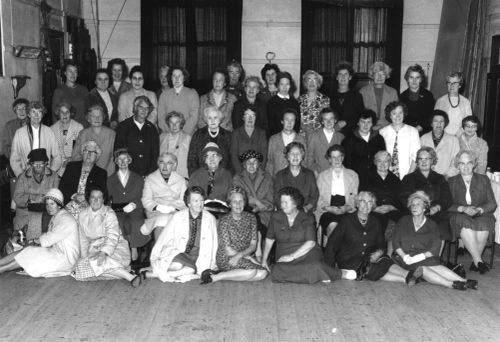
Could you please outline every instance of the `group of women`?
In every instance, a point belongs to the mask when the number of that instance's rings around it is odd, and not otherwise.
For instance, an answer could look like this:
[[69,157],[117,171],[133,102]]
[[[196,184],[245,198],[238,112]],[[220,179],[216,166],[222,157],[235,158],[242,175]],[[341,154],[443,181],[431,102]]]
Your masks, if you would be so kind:
[[[308,70],[301,78],[305,91],[296,101],[293,77],[270,63],[261,70],[265,88],[257,76],[239,77],[245,73],[240,63],[232,61],[225,69],[216,69],[212,75],[213,90],[199,98],[196,91],[186,86],[190,74],[182,67],[161,67],[162,87],[156,94],[144,89],[144,73],[138,65],[130,70],[131,85],[124,81],[127,67],[119,59],[110,62],[112,85],[104,84],[105,70],[96,73],[96,92],[108,94],[116,100],[87,106],[87,124],[73,121],[76,106],[69,99],[54,107],[58,119],[50,131],[52,139],[41,139],[43,108],[31,102],[28,107],[27,122],[15,132],[10,163],[17,172],[19,185],[31,178],[39,184],[55,177],[56,182],[27,198],[20,196],[36,187],[16,187],[18,213],[30,202],[45,203],[47,214],[32,224],[40,226],[25,248],[0,260],[0,272],[20,268],[34,276],[72,275],[77,280],[125,278],[136,288],[148,277],[170,282],[182,282],[200,278],[203,284],[225,280],[263,280],[269,272],[273,281],[306,283],[329,282],[340,278],[397,281],[411,285],[424,280],[455,289],[478,288],[477,280],[465,279],[439,264],[443,241],[461,238],[473,261],[470,270],[483,274],[489,269],[480,257],[496,221],[492,215],[497,206],[485,171],[487,144],[477,136],[478,120],[471,115],[470,104],[458,91],[463,81],[460,72],[447,76],[448,93],[434,105],[434,98],[425,88],[425,75],[420,65],[410,66],[405,75],[409,88],[400,95],[385,83],[392,70],[384,62],[377,62],[369,68],[370,83],[358,92],[352,88],[353,69],[347,62],[335,68],[336,89],[330,97],[319,92],[323,79],[316,71]],[[443,152],[436,153],[441,142],[451,138],[461,149],[456,151],[453,164],[442,174],[433,170]],[[131,273],[130,262],[139,258],[139,249],[154,239],[150,266]],[[45,268],[38,266],[43,258],[65,260]],[[68,66],[66,78],[73,83],[75,70]],[[432,147],[424,145],[425,134],[430,135]]]

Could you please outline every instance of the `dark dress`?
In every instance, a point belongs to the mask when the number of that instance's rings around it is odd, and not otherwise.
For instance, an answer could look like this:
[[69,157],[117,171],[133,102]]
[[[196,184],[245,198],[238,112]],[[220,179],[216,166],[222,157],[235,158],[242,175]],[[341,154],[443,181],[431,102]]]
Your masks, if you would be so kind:
[[431,203],[431,207],[438,204],[442,209],[430,217],[433,221],[437,223],[439,227],[439,232],[442,240],[448,240],[452,237],[449,222],[448,210],[452,204],[452,198],[449,186],[446,180],[443,176],[432,170],[429,173],[428,177],[425,177],[418,168],[415,171],[405,176],[402,181],[402,186],[400,196],[400,200],[402,204],[406,205],[409,196],[416,191],[420,190],[425,192],[430,197]]
[[412,257],[420,253],[431,252],[433,256],[425,259],[420,262],[408,265],[395,253],[393,254],[394,261],[402,267],[408,270],[414,270],[419,266],[435,266],[440,264],[440,260],[439,253],[441,245],[441,240],[439,234],[439,228],[433,220],[426,218],[426,221],[422,227],[416,232],[413,220],[411,215],[406,215],[399,220],[398,222],[392,239],[394,251],[401,248],[405,254],[409,254]]
[[385,139],[376,131],[371,132],[367,142],[360,136],[358,128],[349,133],[341,143],[345,150],[344,160],[343,163],[345,167],[354,170],[359,176],[360,180],[366,177],[369,171],[375,169],[374,162],[374,157],[377,152],[386,150]]
[[[275,282],[282,282],[305,283],[311,284],[322,281],[340,279],[341,275],[340,270],[330,267],[323,262],[323,255],[319,246],[315,245],[308,253],[290,262],[278,262],[272,266],[271,273],[271,279]],[[290,228],[286,215],[282,211],[278,211],[272,214],[266,238],[276,240],[276,260],[283,256],[294,252],[307,241],[316,241],[316,231],[312,215],[299,211],[292,226]]]
[[190,177],[195,171],[205,165],[204,158],[202,152],[206,145],[210,142],[217,144],[222,153],[222,159],[219,166],[226,169],[231,170],[230,150],[231,140],[231,133],[219,126],[219,132],[215,138],[211,137],[208,127],[206,126],[195,131],[190,142],[187,160],[187,166]]
[[158,131],[152,123],[146,120],[140,131],[134,121],[134,117],[130,117],[120,123],[117,128],[114,146],[115,151],[120,148],[127,148],[132,158],[132,162],[129,166],[130,170],[144,177],[157,169],[157,161],[159,154],[159,136]]
[[[344,217],[329,238],[325,250],[325,262],[332,267],[336,265],[341,269],[345,269],[356,270],[362,261],[367,260],[373,252],[380,250],[384,251],[385,247],[384,230],[377,218],[372,214],[369,215],[366,224],[362,225],[359,220],[356,212],[348,214]],[[376,264],[377,274],[375,277],[369,277],[370,280],[377,280],[387,273],[388,270],[393,263],[387,255]]]
[[[65,171],[59,183],[59,188],[63,194],[64,198],[64,203],[65,205],[71,201],[71,196],[77,192],[83,163],[82,161],[74,161],[67,164]],[[104,192],[104,199],[106,200],[108,195],[107,190],[107,172],[98,166],[94,165],[89,174],[86,183],[85,197],[88,198],[90,186],[94,186],[98,187]]]
[[350,132],[357,127],[357,124],[359,120],[359,116],[364,107],[363,99],[360,93],[354,90],[350,90],[344,93],[339,93],[337,90],[330,95],[330,104],[332,108],[338,113],[339,117],[339,121],[346,121],[346,126],[339,131],[346,135]]
[[431,130],[430,121],[431,116],[434,109],[435,104],[435,100],[432,93],[426,89],[421,87],[416,95],[418,97],[415,99],[410,99],[410,91],[411,90],[407,89],[399,95],[399,100],[407,105],[408,109],[408,114],[405,118],[404,122],[409,125],[414,127],[419,126],[423,127],[423,131],[419,132],[421,136]]
[[294,187],[298,189],[304,197],[304,205],[312,204],[313,206],[312,210],[316,209],[319,196],[319,193],[314,174],[309,168],[301,167],[300,173],[295,177],[291,172],[289,166],[279,171],[274,178],[274,202],[277,207],[281,206],[278,193],[281,188],[288,187]]
[[288,108],[294,109],[297,114],[295,121],[294,129],[298,134],[300,131],[300,110],[298,101],[291,94],[289,99],[285,99],[278,96],[279,95],[274,95],[267,103],[267,117],[268,127],[267,134],[268,138],[275,134],[281,132],[283,127],[281,122],[282,120],[282,111]]
[[[144,223],[145,219],[144,210],[141,199],[144,186],[144,179],[136,173],[129,171],[129,177],[127,183],[124,188],[117,173],[112,174],[108,179],[107,184],[109,196],[112,201],[111,206],[115,212],[124,238],[128,241],[131,248],[142,247],[150,241],[150,235],[144,235],[140,232],[140,228]],[[131,213],[125,213],[122,208],[132,202],[136,204],[136,208]]]
[[256,264],[245,258],[241,258],[236,266],[229,265],[230,256],[227,254],[226,247],[228,246],[238,252],[243,251],[249,247],[252,240],[257,241],[257,222],[254,214],[246,212],[242,212],[242,217],[238,220],[234,219],[230,213],[221,218],[218,225],[218,249],[216,257],[217,267],[222,271],[227,271],[235,269],[246,269],[250,270],[254,269],[261,270],[265,269],[261,266]]
[[[384,179],[378,174],[376,170],[371,170],[365,178],[360,178],[360,184],[359,191],[369,191],[375,194],[376,198],[376,206],[387,205],[391,205],[398,209],[384,214],[373,212],[371,213],[382,223],[382,228],[385,233],[390,219],[395,223],[404,215],[403,206],[400,201],[399,197],[401,189],[401,180],[395,175],[389,171],[385,179]],[[392,236],[392,232],[389,232],[388,239]]]
[[463,227],[477,231],[488,231],[491,233],[495,227],[495,219],[494,215],[497,205],[490,181],[487,176],[474,173],[471,179],[470,191],[471,199],[471,205],[483,208],[483,214],[471,217],[463,213],[458,213],[458,207],[468,205],[465,198],[466,194],[466,187],[463,178],[460,174],[450,178],[448,181],[451,193],[453,199],[453,203],[449,209],[450,215],[450,224],[452,228],[452,241],[460,236],[460,232]]

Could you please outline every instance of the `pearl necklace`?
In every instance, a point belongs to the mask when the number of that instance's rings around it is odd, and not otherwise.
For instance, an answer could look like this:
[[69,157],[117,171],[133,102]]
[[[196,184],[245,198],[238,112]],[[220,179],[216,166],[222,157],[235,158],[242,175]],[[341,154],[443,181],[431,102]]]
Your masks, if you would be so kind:
[[457,108],[459,106],[460,102],[460,94],[458,97],[458,101],[456,105],[454,106],[451,101],[451,98],[448,92],[448,99],[451,107],[453,108]]

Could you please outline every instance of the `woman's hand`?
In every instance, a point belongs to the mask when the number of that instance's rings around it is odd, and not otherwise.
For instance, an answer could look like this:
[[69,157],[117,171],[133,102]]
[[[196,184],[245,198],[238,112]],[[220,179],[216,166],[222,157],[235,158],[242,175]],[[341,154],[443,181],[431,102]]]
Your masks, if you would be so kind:
[[269,273],[270,271],[270,269],[268,265],[267,260],[262,260],[261,265],[264,269],[265,268]]
[[441,210],[441,206],[438,204],[433,206],[429,209],[429,213],[431,217],[432,216]]
[[370,262],[373,263],[375,262],[382,256],[383,252],[382,250],[378,250],[376,251],[370,255]]
[[98,252],[98,253],[91,257],[91,258],[95,259],[98,266],[100,266],[104,263],[106,256],[107,255],[103,252]]
[[475,207],[471,206],[465,206],[463,212],[464,213],[471,217],[476,215],[478,211]]
[[304,212],[308,213],[311,209],[312,211],[313,205],[309,203],[310,204],[305,205],[303,208]]
[[232,267],[235,267],[239,262],[243,256],[243,254],[241,253],[237,253],[231,257],[230,256],[229,263]]
[[288,255],[284,255],[280,257],[277,261],[278,262],[290,262],[296,259],[290,254]]
[[79,204],[84,202],[85,200],[85,195],[83,194],[79,194],[77,193],[72,196],[72,199]]

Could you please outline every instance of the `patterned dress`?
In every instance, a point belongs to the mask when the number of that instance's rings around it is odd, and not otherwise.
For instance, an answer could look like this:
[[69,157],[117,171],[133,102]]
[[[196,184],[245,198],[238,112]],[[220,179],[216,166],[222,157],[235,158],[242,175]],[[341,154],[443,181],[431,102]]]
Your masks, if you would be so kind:
[[321,127],[320,118],[319,118],[321,110],[325,108],[330,106],[330,98],[318,92],[315,99],[309,103],[307,94],[304,94],[299,97],[298,100],[300,108],[301,126],[301,133],[308,134]]
[[226,248],[228,246],[239,252],[248,248],[252,240],[257,240],[257,222],[255,217],[253,214],[246,212],[242,212],[242,217],[238,220],[234,219],[232,215],[228,214],[221,218],[219,222],[218,232],[219,246],[216,257],[216,260],[218,268],[223,271],[228,271],[234,269],[254,269],[263,270],[264,268],[257,264],[256,264],[245,258],[241,258],[237,265],[233,267],[229,263],[230,257],[227,253]]

